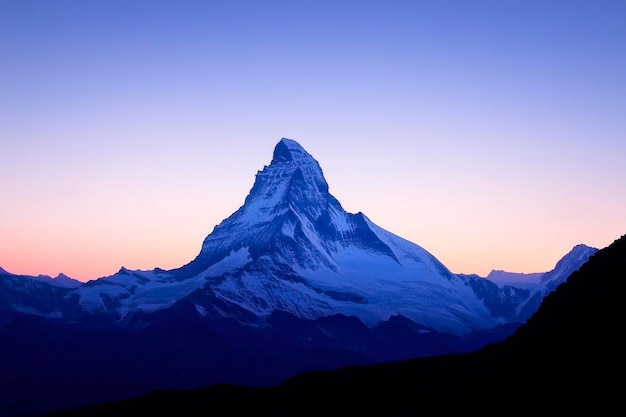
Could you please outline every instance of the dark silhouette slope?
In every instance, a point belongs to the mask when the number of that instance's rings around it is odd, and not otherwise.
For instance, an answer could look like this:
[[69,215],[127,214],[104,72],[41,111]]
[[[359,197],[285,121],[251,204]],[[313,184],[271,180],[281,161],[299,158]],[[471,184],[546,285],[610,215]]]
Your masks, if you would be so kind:
[[501,343],[493,344],[473,353],[425,358],[379,365],[349,367],[334,371],[306,373],[290,379],[275,388],[256,388],[221,385],[190,391],[159,391],[125,401],[84,408],[54,415],[59,417],[98,416],[223,416],[256,415],[290,416],[319,415],[445,416],[475,412],[484,415],[520,415],[524,413],[557,413],[561,415],[585,411],[598,415],[608,415],[621,408],[621,383],[624,346],[622,332],[624,320],[622,301],[622,283],[626,276],[626,235],[597,253],[544,300],[536,314],[514,334]]

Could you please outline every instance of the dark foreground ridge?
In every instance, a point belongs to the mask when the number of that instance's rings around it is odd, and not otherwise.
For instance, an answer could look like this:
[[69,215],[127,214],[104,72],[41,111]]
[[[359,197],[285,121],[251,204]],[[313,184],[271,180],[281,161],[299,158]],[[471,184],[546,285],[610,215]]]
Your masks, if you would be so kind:
[[621,335],[624,319],[622,283],[626,276],[626,235],[597,253],[565,282],[544,299],[538,311],[511,336],[504,341],[471,353],[432,357],[378,365],[345,367],[339,370],[307,373],[294,377],[275,387],[259,388],[219,385],[188,391],[177,390],[157,391],[132,399],[51,414],[55,417],[134,416],[239,416],[246,415],[301,416],[315,415],[446,416],[476,412],[482,415],[498,415],[531,413],[557,413],[563,415],[587,410],[594,415],[608,415],[622,407],[620,382],[625,344]]

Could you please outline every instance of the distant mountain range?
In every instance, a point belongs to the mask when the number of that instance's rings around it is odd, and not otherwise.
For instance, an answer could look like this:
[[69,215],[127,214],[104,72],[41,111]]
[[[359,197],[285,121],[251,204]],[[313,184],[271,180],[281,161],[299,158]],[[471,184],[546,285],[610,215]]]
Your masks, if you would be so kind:
[[208,234],[197,257],[187,264],[172,270],[133,271],[122,268],[117,274],[83,283],[62,275],[58,277],[14,275],[0,268],[0,389],[0,416],[39,412],[122,398],[161,388],[191,388],[218,382],[270,386],[303,371],[473,351],[509,336],[537,310],[544,297],[564,282],[599,249],[578,244],[548,272],[531,276],[493,271],[487,278],[453,273],[425,249],[375,225],[364,213],[348,214],[331,194],[318,162],[295,141],[283,137],[275,147],[271,163],[256,174],[255,182],[243,205]]

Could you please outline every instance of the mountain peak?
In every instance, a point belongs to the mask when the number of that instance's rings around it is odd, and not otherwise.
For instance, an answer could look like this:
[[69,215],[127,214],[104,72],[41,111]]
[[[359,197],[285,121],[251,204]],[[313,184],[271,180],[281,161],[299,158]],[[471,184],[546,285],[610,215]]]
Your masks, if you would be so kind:
[[315,190],[322,193],[328,193],[328,185],[319,164],[297,141],[283,137],[274,148],[273,157],[269,167],[265,167],[263,171],[259,172],[259,176],[269,170],[276,173],[271,176],[273,183],[277,180],[282,182],[287,178],[292,178],[295,176],[300,176],[304,182],[311,186]]
[[325,201],[328,197],[328,185],[325,179],[321,168],[317,161],[296,141],[288,138],[282,138],[275,147],[272,160],[270,164],[257,173],[255,182],[246,200],[246,206],[254,206],[255,211],[262,206],[260,212],[274,212],[282,204],[288,205],[296,200],[303,199],[309,203],[313,201]]
[[286,138],[282,138],[275,147],[273,155],[272,163],[277,162],[290,161],[296,159],[296,160],[303,157],[306,158],[310,158],[310,156],[299,143],[294,140]]
[[234,213],[214,228],[213,232],[205,238],[200,253],[189,271],[198,271],[225,257],[232,252],[236,252],[242,248],[246,247],[253,259],[276,245],[275,239],[284,240],[283,234],[291,235],[291,231],[298,224],[298,230],[310,230],[314,235],[318,219],[323,215],[330,221],[332,213],[343,219],[347,215],[337,200],[331,195],[319,163],[296,141],[288,138],[282,138],[275,146],[271,163],[256,173],[254,183],[242,206]]
[[570,274],[574,272],[579,266],[583,264],[594,254],[598,251],[598,248],[588,246],[584,244],[577,244],[562,258],[557,263],[553,269],[542,276],[541,283],[545,285],[550,290],[554,289],[568,278]]

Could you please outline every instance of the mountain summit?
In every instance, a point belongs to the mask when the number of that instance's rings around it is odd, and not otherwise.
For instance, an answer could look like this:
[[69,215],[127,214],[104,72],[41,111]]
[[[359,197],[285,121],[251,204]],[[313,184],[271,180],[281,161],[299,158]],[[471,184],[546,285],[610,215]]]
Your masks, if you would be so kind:
[[[202,268],[222,259],[231,252],[237,252],[244,249],[254,260],[266,253],[279,241],[307,239],[306,230],[316,234],[317,223],[326,220],[329,225],[332,217],[344,214],[344,210],[336,199],[328,193],[328,187],[319,164],[294,140],[282,138],[275,148],[271,164],[257,173],[255,183],[241,208],[215,228],[205,240],[200,254],[193,263],[194,269]],[[329,261],[323,256],[320,257],[320,247],[310,246],[318,260],[325,262]],[[284,241],[279,247],[285,248]],[[289,255],[282,252],[283,257]]]

